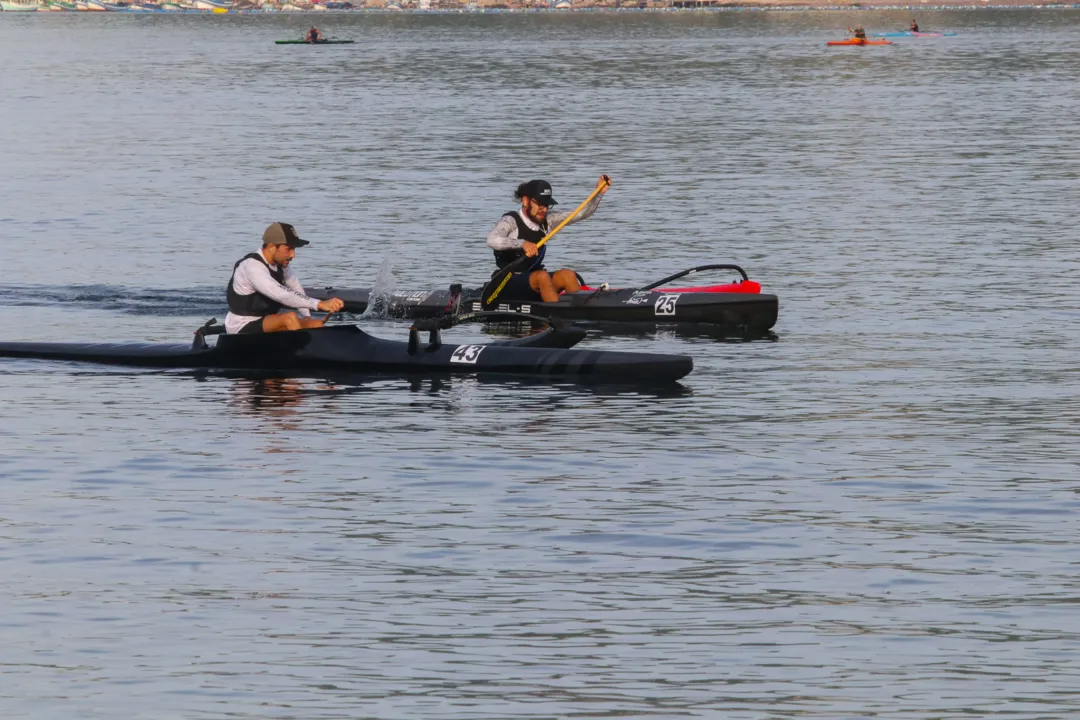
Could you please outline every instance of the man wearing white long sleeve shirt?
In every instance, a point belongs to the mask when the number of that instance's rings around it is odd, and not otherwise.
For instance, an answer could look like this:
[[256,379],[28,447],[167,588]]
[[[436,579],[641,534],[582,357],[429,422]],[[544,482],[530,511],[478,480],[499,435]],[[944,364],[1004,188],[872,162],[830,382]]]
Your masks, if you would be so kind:
[[[522,202],[521,209],[504,214],[488,236],[487,244],[494,251],[496,263],[500,269],[524,256],[536,259],[526,270],[512,274],[501,295],[507,300],[557,302],[560,291],[576,292],[581,289],[575,271],[565,268],[549,273],[543,266],[547,245],[537,247],[537,243],[547,235],[551,226],[558,226],[571,212],[549,212],[549,208],[557,203],[552,196],[552,186],[545,180],[532,180],[519,185],[514,197]],[[594,213],[611,184],[610,178],[605,174],[600,176],[597,186],[599,194],[572,219],[571,223],[590,217]]]
[[272,332],[322,327],[327,319],[318,320],[310,317],[311,310],[333,313],[341,310],[344,304],[338,297],[320,301],[306,295],[298,279],[289,266],[295,255],[295,249],[310,244],[299,238],[293,226],[286,223],[273,223],[264,231],[261,252],[249,254],[237,262],[227,288],[229,312],[226,316],[225,325],[227,334]]

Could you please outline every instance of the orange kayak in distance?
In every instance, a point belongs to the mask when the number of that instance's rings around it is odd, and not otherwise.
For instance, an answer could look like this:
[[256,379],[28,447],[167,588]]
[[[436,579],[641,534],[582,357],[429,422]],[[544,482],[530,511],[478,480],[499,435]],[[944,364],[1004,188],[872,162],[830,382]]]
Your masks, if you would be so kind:
[[826,41],[828,46],[868,45],[887,45],[894,44],[890,41],[886,40],[874,40],[850,38],[842,41]]

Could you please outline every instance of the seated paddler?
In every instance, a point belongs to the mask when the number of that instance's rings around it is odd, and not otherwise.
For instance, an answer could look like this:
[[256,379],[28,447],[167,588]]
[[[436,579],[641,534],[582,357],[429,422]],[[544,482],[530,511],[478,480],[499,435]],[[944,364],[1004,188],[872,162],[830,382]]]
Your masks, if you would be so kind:
[[296,249],[310,243],[298,236],[294,227],[286,223],[274,222],[265,230],[260,251],[248,254],[235,264],[227,289],[228,313],[224,322],[227,334],[263,333],[321,327],[325,324],[327,318],[316,319],[309,317],[312,310],[332,313],[340,311],[345,303],[336,297],[321,301],[307,296],[290,265],[296,254]]
[[[522,203],[520,209],[504,214],[489,234],[486,243],[493,250],[497,267],[501,269],[524,255],[535,260],[523,271],[514,273],[500,295],[508,301],[532,301],[557,302],[560,292],[576,292],[581,289],[575,271],[565,268],[550,272],[543,266],[548,244],[537,248],[537,243],[572,213],[565,211],[550,211],[557,203],[553,197],[551,184],[543,180],[530,180],[519,185],[513,196]],[[590,217],[596,210],[611,184],[610,178],[606,174],[600,176],[597,186],[598,194],[572,219],[571,223]]]

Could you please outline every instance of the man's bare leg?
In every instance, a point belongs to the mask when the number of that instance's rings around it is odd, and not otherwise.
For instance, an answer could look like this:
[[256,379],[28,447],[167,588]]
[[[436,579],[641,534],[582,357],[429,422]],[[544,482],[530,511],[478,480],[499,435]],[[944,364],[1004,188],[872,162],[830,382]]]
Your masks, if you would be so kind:
[[553,285],[557,291],[576,292],[581,290],[580,284],[574,271],[567,269],[560,269],[552,275]]
[[284,331],[291,331],[301,329],[301,323],[296,313],[292,312],[275,314],[264,317],[262,321],[263,332],[268,333]]
[[537,270],[532,273],[529,278],[532,289],[539,293],[544,302],[557,302],[559,294],[554,285],[551,276],[547,271],[541,270]]

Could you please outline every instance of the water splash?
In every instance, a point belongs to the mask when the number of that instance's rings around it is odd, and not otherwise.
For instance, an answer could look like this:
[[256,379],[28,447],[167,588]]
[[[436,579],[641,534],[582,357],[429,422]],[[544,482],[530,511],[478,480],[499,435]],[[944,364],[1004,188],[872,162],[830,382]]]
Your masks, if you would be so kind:
[[392,248],[390,253],[382,262],[378,270],[375,282],[370,295],[368,305],[361,317],[368,318],[387,318],[387,310],[389,306],[390,296],[395,289],[396,283],[393,273],[393,264],[391,259],[396,253],[396,248]]

